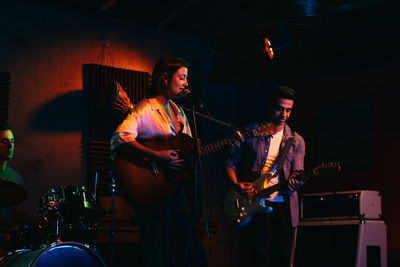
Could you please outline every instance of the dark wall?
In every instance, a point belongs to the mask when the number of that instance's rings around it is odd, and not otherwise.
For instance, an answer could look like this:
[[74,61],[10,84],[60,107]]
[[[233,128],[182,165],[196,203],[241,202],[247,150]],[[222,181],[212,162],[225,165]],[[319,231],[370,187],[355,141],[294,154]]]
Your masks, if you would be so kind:
[[[395,169],[400,157],[398,153],[399,145],[397,139],[399,135],[398,114],[400,54],[398,48],[399,39],[398,34],[400,8],[397,1],[388,0],[372,6],[328,14],[321,14],[321,21],[317,26],[297,27],[282,24],[274,29],[248,31],[240,35],[231,36],[215,47],[216,51],[216,61],[210,81],[236,85],[237,107],[231,111],[236,114],[237,123],[242,126],[265,118],[265,103],[272,88],[279,83],[291,85],[297,92],[297,98],[289,124],[305,138],[307,148],[306,167],[312,167],[324,161],[339,161],[342,165],[342,172],[337,176],[325,179],[311,181],[304,187],[303,192],[325,192],[366,189],[380,191],[382,196],[382,207],[383,217],[387,224],[388,250],[400,250],[400,232],[397,226],[400,222],[400,218],[396,203],[397,190],[400,186],[399,177]],[[268,36],[276,53],[272,61],[263,56],[259,44],[264,36]],[[231,101],[223,101],[213,108],[229,109]],[[232,44],[225,49],[227,43]]]
[[328,76],[317,80],[301,80],[293,81],[293,85],[297,90],[299,94],[293,119],[299,132],[305,136],[308,147],[307,153],[309,167],[324,160],[340,161],[342,165],[342,173],[336,177],[312,181],[304,187],[304,192],[326,192],[365,189],[370,190],[379,190],[382,197],[382,215],[387,224],[388,236],[388,250],[400,250],[400,233],[397,226],[400,222],[400,218],[396,204],[397,189],[400,185],[399,176],[395,169],[400,157],[397,152],[400,147],[397,138],[400,134],[400,129],[395,115],[400,111],[398,101],[400,94],[397,87],[400,71],[400,62],[373,67],[363,70]]
[[[286,82],[296,89],[297,95],[293,112],[288,124],[302,135],[306,142],[306,168],[311,168],[323,162],[341,162],[342,171],[339,175],[309,181],[303,188],[302,193],[317,193],[356,190],[378,190],[382,198],[382,214],[387,226],[388,250],[400,250],[400,232],[397,226],[400,222],[397,204],[397,198],[400,181],[396,167],[400,157],[398,153],[400,146],[397,139],[400,135],[397,116],[399,109],[398,100],[400,96],[398,88],[400,69],[400,62],[394,62],[356,70],[310,78],[287,80]],[[269,91],[280,81],[271,79],[267,81],[242,82],[221,84],[207,87],[214,100],[205,99],[209,103],[214,115],[229,122],[234,122],[241,126],[265,118],[265,103]],[[223,173],[224,157],[222,153],[204,159],[207,176],[209,210],[211,221],[219,224],[220,237],[230,242],[230,248],[219,246],[223,240],[216,244],[211,244],[210,257],[218,261],[218,255],[225,253],[230,256],[232,266],[236,265],[238,254],[238,234],[236,230],[229,227],[223,214],[223,203],[225,192],[229,186]],[[203,137],[203,141],[208,142],[222,138],[230,134],[228,129],[209,122],[210,129]]]

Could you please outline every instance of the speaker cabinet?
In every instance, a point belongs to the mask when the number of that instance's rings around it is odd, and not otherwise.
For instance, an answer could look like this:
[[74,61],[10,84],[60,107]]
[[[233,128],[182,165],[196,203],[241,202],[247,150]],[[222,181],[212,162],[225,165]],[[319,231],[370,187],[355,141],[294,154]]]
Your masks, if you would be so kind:
[[294,261],[293,267],[335,267],[339,266],[344,267],[387,267],[386,227],[384,221],[380,220],[344,220],[328,221],[325,220],[321,221],[301,221],[298,227]]

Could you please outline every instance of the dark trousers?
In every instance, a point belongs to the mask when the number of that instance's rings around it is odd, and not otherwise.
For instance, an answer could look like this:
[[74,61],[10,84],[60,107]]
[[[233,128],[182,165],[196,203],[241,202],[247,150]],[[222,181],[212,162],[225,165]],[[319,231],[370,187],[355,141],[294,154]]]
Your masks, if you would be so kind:
[[202,267],[207,266],[207,258],[203,247],[198,235],[197,224],[193,219],[189,210],[182,186],[178,186],[169,199],[162,204],[155,208],[149,209],[136,208],[137,217],[141,228],[140,233],[140,241],[142,249],[142,267],[172,267],[195,266]]
[[287,202],[284,203],[272,204],[274,210],[269,214],[255,214],[250,222],[245,227],[240,230],[240,266],[257,266],[280,267],[289,267],[291,260],[293,243],[295,231],[291,224],[290,210]]

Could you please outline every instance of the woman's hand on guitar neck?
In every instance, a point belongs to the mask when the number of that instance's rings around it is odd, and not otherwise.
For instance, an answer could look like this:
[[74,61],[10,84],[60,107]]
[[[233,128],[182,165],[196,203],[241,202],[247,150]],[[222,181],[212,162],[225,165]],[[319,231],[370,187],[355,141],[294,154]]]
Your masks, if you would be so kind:
[[167,166],[167,167],[177,171],[182,170],[185,166],[185,161],[184,159],[180,159],[178,155],[179,150],[163,150],[161,151],[157,151],[155,152],[156,158],[156,160],[162,164],[162,165]]

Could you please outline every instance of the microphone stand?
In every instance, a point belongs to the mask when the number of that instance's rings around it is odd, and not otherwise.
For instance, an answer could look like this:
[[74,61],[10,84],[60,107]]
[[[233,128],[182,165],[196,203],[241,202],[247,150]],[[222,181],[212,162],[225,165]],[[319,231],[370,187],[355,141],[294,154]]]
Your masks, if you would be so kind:
[[214,122],[223,126],[225,126],[229,128],[236,129],[240,128],[230,123],[225,122],[210,116],[196,111],[195,112],[194,105],[191,109],[181,105],[177,105],[183,109],[192,113],[194,118],[194,114],[198,115],[204,118]]
[[[198,130],[196,118],[196,114],[209,120],[232,129],[239,129],[235,125],[225,122],[199,112],[195,111],[196,103],[190,98],[186,98],[192,105],[192,109],[179,105],[183,109],[192,113],[193,129],[192,133],[196,150],[194,162],[194,199],[193,232],[196,228],[196,222],[198,218],[198,187],[198,178],[200,175],[200,182],[204,214],[206,227],[207,236],[210,240],[212,237],[212,233],[210,229],[208,217],[207,207],[207,203],[205,195],[204,175],[203,172],[202,162],[200,158],[200,147],[198,135]],[[188,251],[186,251],[185,255],[184,266],[188,266],[187,263]],[[186,249],[188,250],[189,246],[189,244]]]
[[[197,126],[196,117],[195,104],[193,103],[191,111],[192,113],[193,129],[192,133],[194,141],[195,146],[194,169],[194,197],[193,220],[193,235],[195,235],[196,227],[196,222],[198,218],[198,177],[200,176],[201,191],[203,203],[203,207],[206,227],[207,235],[210,240],[212,236],[209,226],[206,199],[204,195],[204,181],[203,170],[200,158],[199,142],[198,135],[198,130]],[[188,257],[189,241],[186,249],[184,262],[184,266],[188,266]],[[189,233],[188,239],[191,238]]]
[[[196,99],[186,93],[182,92],[182,96],[186,98],[192,105],[192,109],[179,105],[180,109],[181,108],[192,113],[193,129],[192,133],[194,141],[195,147],[194,171],[194,199],[193,226],[193,234],[195,234],[196,224],[198,217],[198,178],[200,175],[200,182],[204,214],[206,227],[207,237],[211,240],[212,234],[209,225],[207,207],[207,203],[205,195],[205,190],[203,170],[202,163],[200,157],[200,147],[198,135],[198,129],[197,127],[196,114],[209,120],[232,129],[239,129],[235,125],[225,122],[199,112],[195,111],[196,104],[201,108],[205,108],[205,106],[200,99]],[[189,241],[186,250],[185,257],[183,266],[188,266],[188,257]]]

